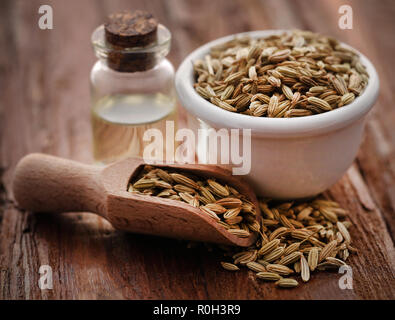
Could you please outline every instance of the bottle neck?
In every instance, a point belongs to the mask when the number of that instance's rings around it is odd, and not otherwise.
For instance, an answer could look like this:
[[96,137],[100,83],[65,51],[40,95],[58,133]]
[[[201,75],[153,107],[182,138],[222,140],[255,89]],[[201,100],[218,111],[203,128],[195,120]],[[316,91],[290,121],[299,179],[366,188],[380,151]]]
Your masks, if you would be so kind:
[[[145,72],[153,70],[159,66],[166,58],[164,57],[160,57],[156,59],[155,58],[155,63],[152,64],[152,66],[146,66],[146,68],[136,68],[139,69],[133,68],[120,68],[116,66],[112,65],[108,58],[99,57],[99,62],[100,60],[101,65],[113,72],[120,73],[126,73]],[[123,69],[121,70],[118,69]]]
[[156,57],[154,53],[145,52],[139,53],[140,52],[126,53],[121,53],[118,51],[109,52],[109,53],[106,59],[106,63],[108,67],[116,71],[121,72],[137,72],[146,71],[155,67],[158,62]]

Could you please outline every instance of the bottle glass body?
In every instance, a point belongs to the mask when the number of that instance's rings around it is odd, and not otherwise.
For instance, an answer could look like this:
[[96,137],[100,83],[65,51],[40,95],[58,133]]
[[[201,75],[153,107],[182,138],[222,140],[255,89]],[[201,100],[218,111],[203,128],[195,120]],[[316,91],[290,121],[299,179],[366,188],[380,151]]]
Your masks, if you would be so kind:
[[[158,50],[158,46],[150,48],[154,51],[154,62],[150,69],[133,72],[124,72],[113,69],[108,62],[109,50],[103,53],[103,48],[94,45],[96,53],[99,58],[92,69],[90,78],[91,82],[91,117],[93,141],[93,149],[95,161],[101,163],[108,163],[128,157],[144,157],[144,147],[151,143],[148,129],[158,129],[166,140],[166,121],[172,121],[175,129],[177,118],[176,98],[174,87],[174,69],[172,65],[165,57],[169,49],[165,50]],[[163,143],[163,150],[157,154],[166,154],[165,143]],[[128,52],[129,58],[133,59],[134,52]],[[138,56],[141,60],[141,49]]]

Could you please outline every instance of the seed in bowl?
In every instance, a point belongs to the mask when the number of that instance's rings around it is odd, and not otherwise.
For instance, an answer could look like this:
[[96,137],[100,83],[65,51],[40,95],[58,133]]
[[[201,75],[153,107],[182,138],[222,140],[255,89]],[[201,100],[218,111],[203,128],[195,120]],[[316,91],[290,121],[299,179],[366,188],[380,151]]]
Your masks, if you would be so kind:
[[194,61],[195,81],[194,87],[197,93],[216,106],[228,111],[259,117],[300,117],[327,112],[349,104],[362,93],[368,82],[369,78],[367,71],[360,61],[359,56],[354,50],[342,46],[336,39],[308,31],[295,30],[288,33],[257,39],[247,37],[237,38],[223,44],[212,47],[209,54],[202,59]]
[[175,171],[146,165],[139,176],[129,183],[128,190],[130,192],[158,197],[185,202],[192,206],[199,208],[201,213],[215,220],[225,228],[229,232],[239,237],[249,237],[251,233],[260,232],[260,225],[256,219],[256,210],[254,204],[250,202],[247,198],[232,187],[215,180],[193,176],[186,172]]

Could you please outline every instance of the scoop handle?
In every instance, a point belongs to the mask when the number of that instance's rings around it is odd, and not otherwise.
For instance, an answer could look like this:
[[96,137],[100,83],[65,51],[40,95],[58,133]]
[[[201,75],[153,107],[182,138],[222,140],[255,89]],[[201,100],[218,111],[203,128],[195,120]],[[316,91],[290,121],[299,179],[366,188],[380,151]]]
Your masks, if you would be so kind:
[[87,211],[97,213],[104,216],[106,212],[105,205],[105,201],[106,195],[100,177],[101,168],[82,164],[77,162],[43,154],[34,153],[26,156],[20,160],[16,167],[13,182],[13,191],[15,199],[22,208],[30,211],[43,212],[83,212]]

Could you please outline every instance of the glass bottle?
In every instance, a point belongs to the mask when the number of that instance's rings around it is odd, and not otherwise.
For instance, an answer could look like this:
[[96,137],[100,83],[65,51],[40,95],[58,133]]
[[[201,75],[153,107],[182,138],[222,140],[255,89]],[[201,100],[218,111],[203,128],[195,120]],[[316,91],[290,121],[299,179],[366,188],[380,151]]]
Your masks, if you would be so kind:
[[[128,157],[143,157],[144,147],[151,142],[143,140],[144,132],[149,129],[159,129],[166,139],[166,121],[173,121],[176,130],[177,113],[176,100],[174,85],[174,69],[171,63],[165,58],[170,51],[171,33],[165,26],[158,24],[156,39],[153,43],[143,47],[121,47],[112,45],[106,41],[104,25],[99,26],[92,34],[92,44],[98,60],[92,68],[90,77],[91,87],[91,100],[92,104],[91,115],[94,155],[95,162],[107,163]],[[163,154],[166,155],[165,142]]]

